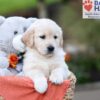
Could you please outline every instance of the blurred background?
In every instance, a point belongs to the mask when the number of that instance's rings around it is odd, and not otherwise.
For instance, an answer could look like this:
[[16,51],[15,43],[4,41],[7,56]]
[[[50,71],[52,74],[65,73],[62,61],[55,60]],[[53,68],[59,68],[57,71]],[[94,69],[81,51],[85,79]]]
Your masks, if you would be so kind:
[[50,18],[54,20],[62,27],[64,35],[64,49],[67,53],[67,63],[72,72],[74,72],[77,78],[77,81],[75,95],[75,100],[100,100],[99,96],[100,92],[100,20],[94,20],[82,19],[82,1],[80,0],[0,0],[0,15],[2,15],[6,17],[13,16],[22,16],[27,18],[28,17],[34,17],[43,18],[45,17]]

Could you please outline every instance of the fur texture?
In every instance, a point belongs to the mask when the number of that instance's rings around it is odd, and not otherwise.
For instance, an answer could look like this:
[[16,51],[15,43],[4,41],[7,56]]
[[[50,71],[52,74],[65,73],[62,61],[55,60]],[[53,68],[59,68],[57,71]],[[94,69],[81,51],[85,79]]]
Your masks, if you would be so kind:
[[36,21],[29,27],[29,28],[25,33],[22,38],[23,43],[26,45],[26,53],[24,59],[24,63],[23,70],[25,75],[30,77],[34,82],[35,89],[40,93],[44,93],[47,89],[48,85],[47,82],[48,78],[52,83],[59,84],[63,83],[64,80],[70,75],[70,71],[68,70],[68,66],[66,64],[64,60],[64,54],[65,54],[63,50],[63,42],[62,31],[60,27],[53,21],[49,19],[40,19]]
[[[9,62],[8,58],[9,54],[14,53],[20,53],[20,52],[14,49],[12,42],[14,38],[18,35],[22,35],[31,24],[34,23],[35,20],[38,20],[35,18],[27,18],[27,19],[23,17],[21,17],[15,16],[6,18],[2,16],[0,16],[0,76],[12,75],[16,75],[17,74],[21,71],[22,71],[22,63],[17,64],[17,65],[16,69],[12,69],[8,68],[9,66]],[[15,41],[18,42],[15,44],[19,44],[19,41]],[[7,70],[9,71],[6,71]],[[10,73],[12,74],[9,74]]]

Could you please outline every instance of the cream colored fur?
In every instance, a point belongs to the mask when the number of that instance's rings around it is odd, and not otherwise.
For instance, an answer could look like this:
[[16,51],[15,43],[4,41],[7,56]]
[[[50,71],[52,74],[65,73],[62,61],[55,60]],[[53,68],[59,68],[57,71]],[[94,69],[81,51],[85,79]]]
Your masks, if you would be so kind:
[[[62,31],[60,27],[53,21],[49,19],[39,19],[31,25],[29,29],[27,30],[22,38],[23,43],[26,45],[26,53],[24,59],[24,63],[23,70],[25,75],[30,77],[33,80],[35,88],[39,93],[43,93],[47,90],[48,86],[47,82],[48,78],[52,83],[57,84],[61,84],[70,74],[70,70],[69,72],[68,67],[64,60],[64,54],[65,54],[63,50],[63,44]],[[52,53],[48,53],[47,47],[50,46],[51,44],[54,48],[54,51]],[[45,39],[41,38],[41,36],[44,36],[45,34]],[[56,36],[57,38],[54,37]]]

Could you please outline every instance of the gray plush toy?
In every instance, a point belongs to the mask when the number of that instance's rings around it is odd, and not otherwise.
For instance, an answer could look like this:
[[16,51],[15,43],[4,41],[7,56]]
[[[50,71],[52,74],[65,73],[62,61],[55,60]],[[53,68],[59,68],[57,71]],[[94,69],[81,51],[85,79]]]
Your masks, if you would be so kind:
[[20,72],[22,68],[22,64],[19,63],[16,68],[17,69],[13,69],[9,68],[9,64],[8,55],[10,55],[12,53],[19,54],[20,52],[14,49],[13,44],[12,46],[13,37],[14,39],[17,35],[22,34],[23,34],[30,25],[36,20],[38,19],[34,18],[27,18],[27,19],[23,17],[13,16],[15,17],[10,17],[6,18],[2,16],[0,16],[0,76],[11,75],[15,75],[19,72]]

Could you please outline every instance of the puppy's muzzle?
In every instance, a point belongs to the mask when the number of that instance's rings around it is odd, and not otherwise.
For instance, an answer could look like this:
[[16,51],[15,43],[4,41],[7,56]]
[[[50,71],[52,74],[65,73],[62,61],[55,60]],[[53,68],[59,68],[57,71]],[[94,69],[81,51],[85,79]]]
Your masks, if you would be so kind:
[[47,47],[48,53],[53,53],[55,48],[53,46],[49,46]]

